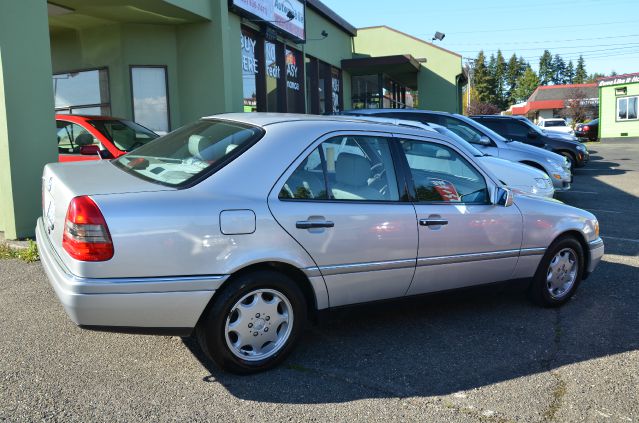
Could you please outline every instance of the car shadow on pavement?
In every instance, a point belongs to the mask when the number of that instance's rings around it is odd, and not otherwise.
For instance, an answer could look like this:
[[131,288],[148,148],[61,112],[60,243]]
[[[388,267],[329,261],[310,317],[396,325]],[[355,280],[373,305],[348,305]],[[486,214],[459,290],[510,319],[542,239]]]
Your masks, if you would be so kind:
[[302,404],[334,403],[363,399],[447,395],[556,369],[563,366],[639,349],[639,291],[637,283],[637,267],[603,261],[596,273],[584,282],[573,299],[560,309],[539,308],[530,303],[521,284],[498,285],[389,303],[355,307],[335,313],[325,322],[309,328],[291,356],[277,368],[264,373],[243,377],[224,373],[204,355],[194,339],[184,339],[184,343],[210,374],[202,381],[219,383],[235,396],[244,400]]

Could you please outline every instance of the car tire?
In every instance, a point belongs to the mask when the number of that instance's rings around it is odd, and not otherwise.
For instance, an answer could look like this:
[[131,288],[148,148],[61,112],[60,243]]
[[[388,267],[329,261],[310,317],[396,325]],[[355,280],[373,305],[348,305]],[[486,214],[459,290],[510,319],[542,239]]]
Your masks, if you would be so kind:
[[303,330],[307,319],[307,306],[304,295],[296,282],[284,274],[269,270],[261,270],[238,275],[213,298],[212,302],[196,327],[196,336],[203,351],[223,370],[237,374],[252,374],[273,368],[283,361],[293,349]]
[[576,161],[576,157],[571,153],[566,151],[561,151],[560,154],[567,158],[570,165],[570,169],[572,173],[577,165]]
[[584,268],[584,257],[583,248],[577,239],[571,236],[567,236],[555,240],[546,251],[539,265],[529,289],[529,296],[533,302],[544,307],[558,307],[566,303],[572,296],[578,287],[582,279]]

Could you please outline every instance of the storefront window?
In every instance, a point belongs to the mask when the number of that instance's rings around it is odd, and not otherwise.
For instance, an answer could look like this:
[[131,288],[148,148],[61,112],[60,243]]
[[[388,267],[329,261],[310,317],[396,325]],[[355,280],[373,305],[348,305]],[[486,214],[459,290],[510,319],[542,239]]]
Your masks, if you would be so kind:
[[260,65],[256,56],[256,48],[258,40],[256,36],[243,28],[241,36],[242,62],[243,96],[244,112],[252,112],[257,111],[257,79],[259,75],[259,69]]
[[626,97],[617,99],[617,121],[626,120],[637,120],[638,116],[639,97],[635,96],[633,97]]
[[331,73],[332,77],[331,79],[332,97],[331,95],[332,101],[332,112],[338,112],[342,111],[341,90],[341,74],[340,70],[335,68],[331,68]]
[[107,69],[95,69],[75,72],[59,73],[53,75],[53,87],[55,102],[55,109],[57,113],[74,114],[109,115],[111,112]]
[[379,75],[377,74],[372,75],[352,76],[352,107],[355,109],[359,109],[380,108],[380,96]]
[[169,120],[167,88],[167,71],[165,67],[149,67],[131,66],[131,82],[133,113],[133,120],[161,135],[168,133],[170,129]]
[[305,113],[304,94],[303,64],[301,52],[287,48],[286,51],[285,61],[286,65],[286,85],[287,111],[294,113]]

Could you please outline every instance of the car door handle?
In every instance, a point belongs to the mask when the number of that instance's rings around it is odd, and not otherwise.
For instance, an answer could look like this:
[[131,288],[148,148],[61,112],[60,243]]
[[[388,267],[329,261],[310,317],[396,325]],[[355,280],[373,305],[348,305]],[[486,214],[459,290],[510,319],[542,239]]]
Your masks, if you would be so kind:
[[305,229],[326,228],[330,228],[334,227],[334,222],[330,221],[319,221],[312,220],[308,221],[297,221],[296,224],[296,228],[301,229]]
[[437,218],[429,218],[427,219],[419,219],[419,224],[422,226],[438,226],[445,225],[449,224],[447,219]]

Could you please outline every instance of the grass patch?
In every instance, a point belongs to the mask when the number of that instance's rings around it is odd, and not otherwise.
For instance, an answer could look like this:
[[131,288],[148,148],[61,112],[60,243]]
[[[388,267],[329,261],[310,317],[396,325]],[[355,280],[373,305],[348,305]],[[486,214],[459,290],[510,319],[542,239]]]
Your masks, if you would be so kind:
[[19,259],[29,263],[39,260],[39,255],[36,243],[31,240],[28,240],[28,247],[24,249],[20,248],[16,248],[11,246],[6,243],[0,243],[0,259]]

